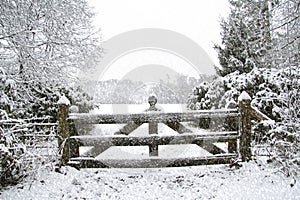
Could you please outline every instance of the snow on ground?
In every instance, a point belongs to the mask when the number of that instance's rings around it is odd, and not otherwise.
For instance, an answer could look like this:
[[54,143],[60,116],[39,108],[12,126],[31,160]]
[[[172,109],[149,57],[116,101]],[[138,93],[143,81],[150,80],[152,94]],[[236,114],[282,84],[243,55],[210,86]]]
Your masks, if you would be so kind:
[[145,168],[131,169],[81,169],[80,171],[70,167],[63,168],[64,174],[48,170],[44,170],[35,175],[35,179],[29,178],[24,182],[16,186],[7,189],[1,192],[0,199],[5,200],[12,199],[16,200],[35,199],[134,199],[206,199],[273,199],[284,200],[300,199],[300,178],[292,188],[290,185],[290,179],[275,171],[275,169],[270,167],[266,167],[265,164],[260,165],[252,161],[248,163],[243,163],[242,167],[238,169],[230,168],[226,165],[200,166],[173,168],[161,168],[149,169]]
[[[0,190],[0,200],[55,199],[122,199],[129,200],[133,199],[137,200],[142,199],[169,199],[173,200],[178,199],[220,199],[224,200],[245,199],[265,199],[292,200],[300,199],[300,178],[296,179],[296,184],[292,187],[290,186],[291,178],[286,177],[267,164],[261,157],[259,160],[241,164],[244,165],[240,169],[231,168],[227,165],[201,166],[170,168],[132,168],[90,169],[83,169],[79,170],[69,167],[62,167],[62,174],[48,168],[41,170],[18,185]],[[148,151],[146,147],[112,147],[115,149],[109,149],[100,156],[108,157],[117,156],[124,158],[134,156],[147,157]],[[192,156],[205,153],[203,149],[192,145],[187,148],[182,146],[182,148],[166,147],[160,147],[160,156],[165,157],[176,155]],[[94,135],[109,135],[120,127],[120,125],[106,125],[103,127],[95,127],[91,134]],[[174,134],[168,127],[159,125],[159,134]],[[147,128],[143,125],[131,135],[142,135],[147,133]]]

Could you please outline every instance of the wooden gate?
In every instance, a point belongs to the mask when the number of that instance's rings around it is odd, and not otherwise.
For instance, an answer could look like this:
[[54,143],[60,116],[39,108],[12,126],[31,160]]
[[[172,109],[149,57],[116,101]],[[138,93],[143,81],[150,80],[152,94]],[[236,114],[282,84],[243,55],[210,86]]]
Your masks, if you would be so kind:
[[[251,118],[263,120],[268,118],[250,107],[250,97],[244,94],[244,98],[240,99],[238,109],[203,110],[173,113],[157,112],[154,105],[150,105],[150,112],[134,114],[98,114],[70,113],[68,116],[68,105],[60,104],[58,116],[59,120],[59,133],[60,137],[59,144],[62,154],[62,163],[76,166],[81,168],[92,167],[168,167],[231,163],[239,158],[243,161],[251,159],[251,150],[250,146],[251,138]],[[131,159],[97,158],[97,156],[113,146],[149,146],[149,157],[138,159]],[[157,147],[160,145],[181,145],[184,144],[195,144],[207,151],[208,154],[204,156],[182,157],[171,158],[161,157]],[[87,135],[81,135],[77,132],[75,124],[125,124],[122,128],[111,136]],[[210,120],[225,125],[220,129],[216,131],[212,127],[208,130],[199,129],[192,126],[187,126],[187,121],[191,124],[199,123],[202,120]],[[177,134],[171,135],[162,135],[158,134],[158,123],[162,123],[177,132]],[[130,134],[144,123],[148,123],[148,135],[144,136],[132,136]],[[79,148],[85,146],[92,147],[84,156],[80,154]],[[226,148],[221,148],[216,144],[224,143]]]

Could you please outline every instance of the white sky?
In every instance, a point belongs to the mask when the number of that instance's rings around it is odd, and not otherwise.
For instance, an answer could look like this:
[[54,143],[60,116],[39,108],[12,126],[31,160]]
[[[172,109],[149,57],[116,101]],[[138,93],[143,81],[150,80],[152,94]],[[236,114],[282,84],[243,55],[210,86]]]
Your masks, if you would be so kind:
[[220,34],[220,17],[226,17],[229,11],[229,5],[227,0],[89,0],[97,14],[95,22],[96,26],[101,28],[102,39],[105,41],[119,34],[136,29],[145,28],[159,28],[166,29],[180,33],[190,38],[201,46],[211,58],[215,65],[219,65],[217,57],[217,54],[213,48],[213,43],[221,43]]

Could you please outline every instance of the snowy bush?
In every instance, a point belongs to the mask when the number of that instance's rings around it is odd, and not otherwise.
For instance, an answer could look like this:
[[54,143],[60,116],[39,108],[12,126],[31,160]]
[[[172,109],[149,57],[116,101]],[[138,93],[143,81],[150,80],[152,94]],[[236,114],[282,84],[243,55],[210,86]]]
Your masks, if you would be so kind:
[[[56,151],[57,145],[55,141],[56,131],[55,127],[48,128],[42,127],[40,129],[36,129],[32,124],[23,120],[5,119],[7,120],[1,120],[0,149],[1,163],[0,178],[1,176],[1,185],[5,186],[17,183],[30,174],[34,174],[39,169],[46,166],[50,167],[56,163],[57,163],[58,159]],[[48,137],[37,137],[42,134],[48,134]],[[47,129],[50,132],[46,132]],[[25,137],[29,135],[31,137]]]
[[[72,104],[78,105],[79,112],[87,112],[94,107],[92,99],[79,88],[73,89],[38,81],[32,82],[23,81],[16,76],[12,75],[7,75],[2,68],[0,71],[0,92],[1,96],[0,113],[0,147],[1,167],[0,171],[1,185],[15,184],[28,174],[37,171],[38,168],[49,165],[54,165],[58,158],[57,151],[57,143],[55,137],[57,132],[55,125],[45,126],[35,126],[34,123],[55,123],[57,120],[57,107],[56,103],[60,95],[64,94],[70,99]],[[38,137],[38,135],[46,135],[46,137]],[[46,148],[41,148],[38,146],[46,146]],[[27,135],[32,135],[28,139]]]
[[10,184],[14,184],[18,182],[25,174],[25,170],[23,169],[22,168],[22,164],[20,161],[20,157],[24,152],[25,146],[19,141],[17,139],[14,135],[7,132],[5,133],[3,129],[1,127],[0,142],[0,153],[1,163],[0,174],[1,186],[4,186]]
[[239,72],[235,72],[223,77],[219,77],[209,84],[205,82],[194,88],[194,90],[203,91],[196,94],[191,95],[188,101],[188,107],[193,110],[196,109],[211,109],[224,108],[229,102],[233,100],[237,102],[238,97],[242,91],[246,91],[252,98],[252,106],[256,107],[273,120],[280,121],[285,113],[286,104],[284,88],[283,87],[286,83],[288,81],[283,74],[282,70],[259,68],[254,68],[251,72],[239,74]]
[[[6,113],[2,108],[0,118],[0,147],[1,167],[0,171],[1,185],[4,186],[18,183],[23,177],[36,172],[39,168],[47,166],[53,168],[56,162],[58,164],[59,155],[58,157],[56,136],[57,132],[55,125],[47,126],[33,126],[32,123],[37,123],[37,119],[42,120],[41,123],[49,123],[56,122],[57,108],[56,102],[57,96],[53,95],[48,98],[47,96],[41,98],[41,100],[28,105],[29,108],[23,107],[17,102],[13,102],[14,106],[24,110],[20,116],[21,117],[30,117],[30,120],[17,120],[10,117],[14,117],[17,118],[17,112]],[[70,96],[74,95],[74,97],[70,98],[73,102],[78,104],[81,111],[86,111],[92,108],[91,98],[87,96],[78,90],[74,93],[71,91],[67,92]],[[30,111],[28,108],[35,109],[35,113]],[[40,135],[46,135],[46,137],[37,137]],[[32,135],[28,138],[26,136],[28,135]],[[38,146],[44,146],[42,149]],[[44,119],[48,116],[48,119]]]
[[8,117],[13,118],[20,118],[24,119],[29,118],[50,117],[53,123],[56,121],[57,113],[57,107],[56,103],[62,94],[66,95],[68,99],[70,99],[72,105],[77,105],[79,108],[79,112],[87,112],[94,107],[93,103],[93,99],[79,87],[67,87],[56,84],[53,84],[41,81],[37,81],[33,82],[20,79],[16,76],[12,75],[5,75],[3,70],[2,76],[0,73],[0,88],[1,100],[0,109],[7,113]]
[[246,91],[252,98],[251,105],[259,110],[275,122],[271,123],[262,122],[254,124],[253,129],[254,134],[253,139],[256,144],[261,143],[271,145],[274,150],[272,159],[281,165],[283,171],[289,175],[294,174],[299,170],[300,154],[299,140],[300,136],[299,92],[300,84],[300,69],[293,66],[290,70],[269,68],[255,68],[248,73],[240,73],[237,71],[223,77],[219,77],[211,83],[203,83],[196,87],[192,95],[190,95],[188,102],[188,108],[192,110],[225,108],[229,103],[233,101],[237,102],[238,97],[242,91]]
[[[43,150],[36,147],[42,143],[49,144],[56,139],[51,137],[47,140],[39,138],[56,134],[56,126],[49,127],[49,123],[55,123],[57,116],[57,100],[63,94],[67,95],[73,104],[79,104],[79,109],[84,112],[92,108],[92,100],[79,88],[72,88],[74,77],[80,70],[85,71],[91,70],[96,64],[97,57],[101,54],[100,42],[97,32],[92,24],[93,12],[86,0],[77,0],[71,3],[63,1],[12,1],[8,0],[1,4],[0,57],[0,121],[1,133],[0,137],[1,153],[1,184],[10,184],[15,182],[44,163],[50,163],[39,153]],[[47,127],[32,125],[40,122],[34,120],[42,120],[42,124],[48,123]],[[25,139],[28,135],[32,136],[30,140]],[[44,134],[38,138],[37,134]],[[50,154],[44,149],[46,154]]]

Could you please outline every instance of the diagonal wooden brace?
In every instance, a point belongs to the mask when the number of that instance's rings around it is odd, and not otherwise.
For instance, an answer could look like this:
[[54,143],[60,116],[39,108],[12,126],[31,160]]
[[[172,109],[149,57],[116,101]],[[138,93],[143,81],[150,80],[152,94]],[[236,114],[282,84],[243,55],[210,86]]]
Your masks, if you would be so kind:
[[144,123],[135,122],[133,121],[128,123],[125,126],[118,131],[114,133],[116,135],[121,134],[128,135],[135,130]]
[[167,122],[163,123],[165,124],[169,127],[175,131],[179,133],[189,133],[193,132],[191,130],[187,128],[179,122],[175,121],[176,122]]
[[199,141],[198,141],[192,143],[196,144],[205,150],[214,155],[216,154],[220,154],[225,153],[222,149],[218,148],[216,145],[212,144],[217,141],[213,140],[201,140]]

